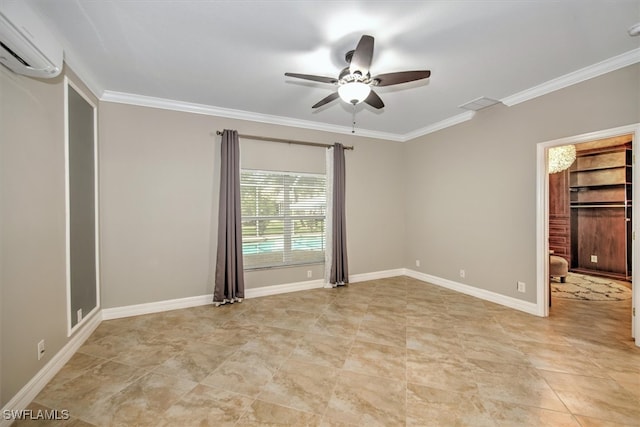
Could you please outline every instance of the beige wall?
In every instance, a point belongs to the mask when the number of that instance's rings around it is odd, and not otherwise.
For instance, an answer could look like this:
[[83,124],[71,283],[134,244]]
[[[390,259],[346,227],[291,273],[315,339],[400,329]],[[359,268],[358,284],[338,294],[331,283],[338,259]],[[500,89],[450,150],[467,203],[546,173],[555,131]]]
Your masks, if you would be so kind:
[[[634,65],[512,107],[499,105],[479,112],[471,121],[419,138],[405,145],[406,189],[405,213],[407,230],[405,266],[429,274],[531,302],[536,301],[536,144],[545,141],[640,122],[640,65]],[[516,292],[516,281],[525,281],[528,291],[524,294]],[[467,278],[460,278],[459,269],[465,269]],[[421,268],[415,267],[415,259],[421,259]]]
[[[214,135],[216,130],[235,129],[244,134],[308,140],[329,143],[338,141],[357,148],[346,153],[347,171],[347,195],[348,247],[352,274],[399,268],[402,264],[404,227],[393,222],[402,216],[402,148],[400,144],[358,137],[143,107],[103,102],[100,106],[100,142],[102,257],[102,305],[106,308],[195,296],[212,293],[210,264],[215,257],[216,228],[218,203],[220,138]],[[297,171],[324,172],[325,149],[242,139],[241,144],[242,167]],[[250,288],[307,281],[307,270],[312,270],[314,279],[323,278],[323,265],[253,271],[246,274],[246,287]]]
[[102,301],[103,308],[115,307],[199,295],[207,292],[210,211],[213,188],[214,138],[210,135],[211,127],[206,117],[109,103],[99,103],[101,255]]
[[[62,76],[49,80],[38,80],[16,75],[0,66],[0,236],[0,287],[2,291],[0,302],[1,384],[0,407],[8,402],[67,342],[65,259],[64,111],[64,85]],[[37,341],[45,339],[47,349],[43,359],[37,361]],[[67,72],[75,83],[81,83],[71,72]]]

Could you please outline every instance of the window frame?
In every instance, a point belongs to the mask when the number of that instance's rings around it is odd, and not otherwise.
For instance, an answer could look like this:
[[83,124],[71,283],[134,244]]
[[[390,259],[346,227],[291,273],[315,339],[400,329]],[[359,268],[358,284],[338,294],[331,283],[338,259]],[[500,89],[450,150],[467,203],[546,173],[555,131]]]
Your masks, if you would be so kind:
[[[270,269],[300,267],[302,266],[324,264],[326,248],[326,235],[327,207],[326,203],[323,205],[324,215],[291,215],[291,204],[288,196],[293,187],[289,185],[283,185],[283,215],[257,215],[245,216],[242,212],[241,207],[241,224],[250,221],[271,220],[282,221],[283,233],[283,247],[282,251],[283,255],[283,259],[282,263],[270,265],[260,265],[247,267],[246,262],[247,256],[244,251],[245,243],[244,231],[242,237],[244,265],[244,271],[253,271]],[[294,233],[295,228],[292,224],[297,220],[322,220],[321,245],[321,256],[316,260],[304,262],[293,262],[292,257],[294,251],[292,250]],[[262,173],[270,175],[321,178],[324,180],[324,193],[326,197],[326,186],[327,178],[326,173],[300,172],[296,171],[272,170],[245,168],[241,168],[240,173],[240,180],[241,194],[243,183],[242,175],[247,172],[252,173]]]

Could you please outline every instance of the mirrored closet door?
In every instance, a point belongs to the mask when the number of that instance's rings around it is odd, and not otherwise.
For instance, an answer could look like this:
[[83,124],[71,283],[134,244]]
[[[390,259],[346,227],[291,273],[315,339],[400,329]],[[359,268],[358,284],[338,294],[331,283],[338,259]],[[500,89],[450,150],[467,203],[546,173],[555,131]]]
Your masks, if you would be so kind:
[[84,320],[88,318],[99,308],[98,215],[97,156],[97,109],[93,102],[75,85],[65,77],[66,124],[66,141],[65,145],[66,167],[67,277],[68,332],[69,336]]

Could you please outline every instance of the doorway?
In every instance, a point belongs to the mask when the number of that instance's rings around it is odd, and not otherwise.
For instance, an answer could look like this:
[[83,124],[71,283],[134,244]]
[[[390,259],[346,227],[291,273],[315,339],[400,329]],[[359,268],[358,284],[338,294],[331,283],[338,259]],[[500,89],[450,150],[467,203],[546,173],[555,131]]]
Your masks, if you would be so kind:
[[[632,152],[637,152],[638,139],[640,138],[640,126],[636,124],[627,126],[539,143],[537,149],[537,174],[538,178],[537,193],[537,308],[539,316],[549,316],[550,287],[549,282],[549,232],[550,228],[549,219],[549,182],[547,170],[547,162],[548,150],[553,147],[570,144],[577,144],[586,143],[591,141],[617,137],[628,134],[632,134]],[[637,265],[638,251],[634,238],[638,217],[636,208],[630,208],[633,212],[629,236],[632,240],[629,249],[631,253],[631,283],[637,283],[632,276],[636,276],[634,265]],[[631,327],[636,345],[640,346],[640,323],[637,316],[630,315]],[[639,193],[637,171],[633,166],[631,175],[633,192],[631,199],[637,198]],[[636,305],[640,298],[639,286],[634,286],[632,291],[632,313],[634,313]],[[577,215],[577,211],[572,215]]]

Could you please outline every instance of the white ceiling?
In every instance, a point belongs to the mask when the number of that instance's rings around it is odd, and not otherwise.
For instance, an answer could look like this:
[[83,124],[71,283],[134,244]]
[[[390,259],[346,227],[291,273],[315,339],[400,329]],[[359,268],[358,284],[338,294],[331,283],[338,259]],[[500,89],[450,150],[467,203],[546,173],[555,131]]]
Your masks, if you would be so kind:
[[339,100],[313,111],[311,106],[336,89],[331,85],[285,78],[285,72],[336,76],[345,65],[344,52],[354,48],[363,33],[376,37],[372,74],[427,68],[433,72],[429,80],[376,89],[386,105],[381,111],[364,104],[357,105],[356,133],[402,141],[473,116],[458,106],[481,96],[503,101],[508,105],[640,60],[640,37],[630,37],[626,29],[640,21],[640,0],[434,1],[317,1],[95,0],[28,0],[52,26],[64,45],[66,60],[103,99],[153,105],[164,105],[240,118],[343,132],[351,132],[351,106]]

